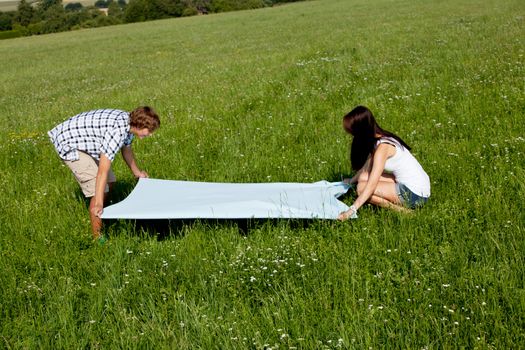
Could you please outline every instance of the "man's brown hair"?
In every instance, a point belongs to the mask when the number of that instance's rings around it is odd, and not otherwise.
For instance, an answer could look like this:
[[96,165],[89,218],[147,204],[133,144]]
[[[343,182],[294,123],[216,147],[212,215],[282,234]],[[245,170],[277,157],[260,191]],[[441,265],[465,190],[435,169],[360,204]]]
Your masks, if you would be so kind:
[[152,108],[148,106],[143,106],[137,108],[130,113],[130,126],[139,129],[143,129],[145,128],[152,132],[156,130],[156,129],[160,127],[160,118]]

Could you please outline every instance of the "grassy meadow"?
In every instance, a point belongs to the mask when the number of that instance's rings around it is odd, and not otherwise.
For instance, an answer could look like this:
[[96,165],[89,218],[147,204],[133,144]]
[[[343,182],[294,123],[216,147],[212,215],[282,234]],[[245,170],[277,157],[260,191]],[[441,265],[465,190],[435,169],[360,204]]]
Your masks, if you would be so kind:
[[[444,348],[513,349],[525,348],[525,121],[525,3],[520,0],[376,0],[318,0],[271,8],[109,27],[0,41],[0,118],[3,130],[0,134],[0,349],[146,348],[161,349],[314,349],[363,348],[440,349]],[[432,179],[432,200],[410,216],[364,206],[358,219],[349,222],[276,220],[252,222],[213,221],[157,222],[108,221],[109,242],[102,246],[92,243],[87,206],[69,170],[62,165],[45,132],[78,112],[98,108],[132,109],[144,103],[155,107],[163,125],[153,137],[133,142],[138,165],[156,179],[228,182],[293,182],[336,181],[351,174],[348,156],[350,138],[342,131],[341,116],[360,103],[371,108],[383,128],[394,131],[406,141]],[[119,155],[113,167],[119,181],[112,202],[123,200],[136,183]],[[342,200],[350,204],[355,194],[351,193]]]
[[19,1],[18,0],[15,0],[11,1],[0,1],[0,11],[3,12],[15,11],[17,10]]

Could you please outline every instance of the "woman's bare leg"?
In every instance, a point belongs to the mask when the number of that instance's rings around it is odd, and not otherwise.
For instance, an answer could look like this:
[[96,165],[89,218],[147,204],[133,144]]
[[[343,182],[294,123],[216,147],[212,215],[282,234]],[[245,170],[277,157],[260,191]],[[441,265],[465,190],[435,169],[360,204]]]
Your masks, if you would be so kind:
[[[367,201],[372,204],[402,212],[410,212],[410,210],[404,207],[400,201],[395,186],[395,178],[393,175],[384,173],[381,177],[374,193]],[[364,189],[368,181],[368,172],[363,171],[360,175],[358,179],[357,192],[359,196]]]

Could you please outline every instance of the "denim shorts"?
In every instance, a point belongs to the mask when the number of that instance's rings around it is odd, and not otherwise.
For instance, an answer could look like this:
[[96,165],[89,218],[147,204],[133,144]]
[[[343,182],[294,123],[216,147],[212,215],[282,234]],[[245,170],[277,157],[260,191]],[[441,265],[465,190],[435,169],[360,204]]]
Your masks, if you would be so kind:
[[396,189],[399,199],[403,205],[407,207],[412,209],[423,206],[428,200],[428,197],[423,197],[418,195],[414,193],[407,187],[404,184],[398,183],[395,184]]

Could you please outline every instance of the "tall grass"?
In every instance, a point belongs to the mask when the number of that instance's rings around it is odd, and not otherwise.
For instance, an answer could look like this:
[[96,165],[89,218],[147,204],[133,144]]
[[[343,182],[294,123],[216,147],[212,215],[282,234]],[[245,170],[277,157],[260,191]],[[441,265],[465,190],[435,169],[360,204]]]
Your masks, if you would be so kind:
[[[0,223],[0,344],[6,348],[260,348],[521,348],[525,342],[524,235],[524,102],[525,4],[517,0],[393,1],[323,0],[257,10],[135,24],[0,41],[3,66],[0,70],[0,115],[4,131],[0,135]],[[384,128],[394,131],[409,143],[433,181],[430,204],[410,216],[364,207],[358,220],[348,222],[314,221],[222,222],[108,222],[109,243],[101,247],[92,244],[86,204],[68,170],[62,166],[45,132],[70,116],[88,109],[111,107],[129,110],[141,104],[153,105],[162,117],[162,127],[153,138],[133,142],[139,165],[155,178],[216,182],[335,181],[350,174],[348,140],[341,127],[341,116],[359,103],[372,108]],[[113,165],[119,181],[112,201],[122,200],[136,183],[120,158]]]

